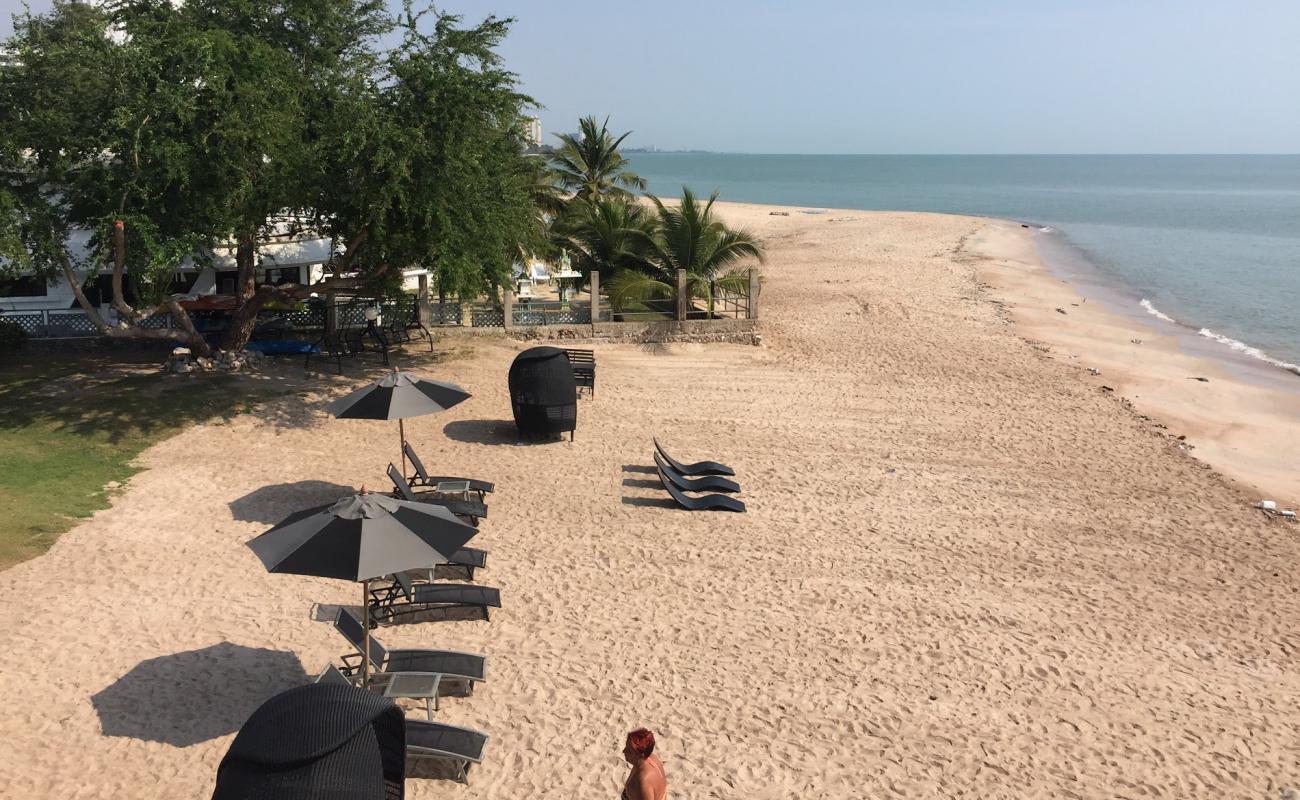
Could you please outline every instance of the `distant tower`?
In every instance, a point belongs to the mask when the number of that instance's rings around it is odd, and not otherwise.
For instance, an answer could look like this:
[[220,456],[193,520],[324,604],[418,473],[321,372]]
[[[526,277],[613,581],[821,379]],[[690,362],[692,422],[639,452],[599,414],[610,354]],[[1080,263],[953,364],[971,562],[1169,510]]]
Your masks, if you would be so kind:
[[540,147],[542,143],[542,135],[540,118],[536,116],[528,117],[528,139],[530,144],[535,147]]

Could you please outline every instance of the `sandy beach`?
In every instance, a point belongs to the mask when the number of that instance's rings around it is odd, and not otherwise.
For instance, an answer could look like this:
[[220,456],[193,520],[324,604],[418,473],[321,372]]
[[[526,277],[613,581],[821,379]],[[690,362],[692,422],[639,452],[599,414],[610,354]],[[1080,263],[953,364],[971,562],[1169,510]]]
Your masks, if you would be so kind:
[[[580,402],[577,441],[518,446],[510,418],[505,371],[524,343],[499,338],[445,343],[438,358],[408,347],[402,366],[463,386],[475,396],[440,416],[409,420],[405,430],[430,468],[496,482],[477,544],[492,554],[477,582],[501,588],[503,606],[490,621],[428,622],[379,629],[384,645],[474,650],[489,656],[489,678],[472,697],[444,699],[439,719],[489,732],[488,753],[466,787],[431,778],[407,782],[411,798],[615,797],[623,784],[622,735],[643,724],[657,732],[673,798],[1058,797],[1272,797],[1300,782],[1299,528],[1250,508],[1263,495],[1296,503],[1297,397],[1239,381],[1083,299],[1039,265],[1030,234],[1015,223],[966,217],[719,204],[725,220],[758,233],[770,247],[761,307],[763,346],[597,344],[598,393]],[[356,375],[223,423],[202,424],[144,452],[141,471],[111,507],[64,535],[48,554],[0,573],[1,796],[32,798],[208,798],[218,763],[243,719],[271,694],[307,680],[348,649],[328,622],[337,606],[358,603],[356,584],[266,573],[243,543],[290,513],[360,487],[385,487],[384,467],[397,456],[394,425],[328,418],[326,400],[368,378]],[[667,504],[652,472],[652,435],[682,459],[716,458],[736,468],[749,514],[690,514]]]

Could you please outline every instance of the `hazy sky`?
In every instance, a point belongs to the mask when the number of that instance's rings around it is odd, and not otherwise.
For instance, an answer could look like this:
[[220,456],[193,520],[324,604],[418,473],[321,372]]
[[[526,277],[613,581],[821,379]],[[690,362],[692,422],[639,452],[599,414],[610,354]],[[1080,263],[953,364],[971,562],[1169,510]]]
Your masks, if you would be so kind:
[[[540,104],[545,140],[557,131],[574,130],[579,115],[609,115],[616,131],[633,130],[629,145],[771,153],[1004,153],[1299,152],[1300,143],[1300,0],[1147,0],[1068,2],[1064,0],[918,0],[911,3],[749,0],[622,2],[587,0],[549,4],[519,0],[449,0],[439,8],[475,20],[490,13],[518,18],[502,54]],[[5,35],[17,0],[0,0]],[[33,8],[48,7],[48,0],[34,0]]]

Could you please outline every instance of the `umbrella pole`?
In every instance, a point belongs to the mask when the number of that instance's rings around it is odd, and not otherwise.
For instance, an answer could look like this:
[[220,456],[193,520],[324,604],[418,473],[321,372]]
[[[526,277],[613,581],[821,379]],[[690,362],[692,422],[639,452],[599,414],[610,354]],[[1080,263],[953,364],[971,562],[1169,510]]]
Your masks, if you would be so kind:
[[361,688],[368,688],[370,665],[370,641],[371,635],[370,631],[369,586],[369,578],[363,582],[363,622],[364,630],[362,672]]
[[399,433],[401,454],[400,454],[402,469],[402,475],[405,479],[405,474],[407,470],[407,466],[405,450],[404,424],[404,420],[399,418]]

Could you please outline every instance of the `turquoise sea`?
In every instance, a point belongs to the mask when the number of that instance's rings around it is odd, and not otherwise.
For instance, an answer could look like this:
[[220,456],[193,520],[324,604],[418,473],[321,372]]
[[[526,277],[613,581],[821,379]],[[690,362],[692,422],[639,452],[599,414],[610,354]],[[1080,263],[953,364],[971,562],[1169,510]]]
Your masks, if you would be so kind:
[[1219,351],[1228,359],[1250,358],[1300,373],[1300,156],[840,156],[629,153],[632,168],[648,181],[650,192],[666,197],[679,196],[683,184],[703,195],[720,187],[722,200],[826,208],[933,211],[1012,218],[1042,229],[1041,250],[1050,266],[1072,280],[1106,287],[1107,300],[1159,327],[1174,326],[1196,350]]

